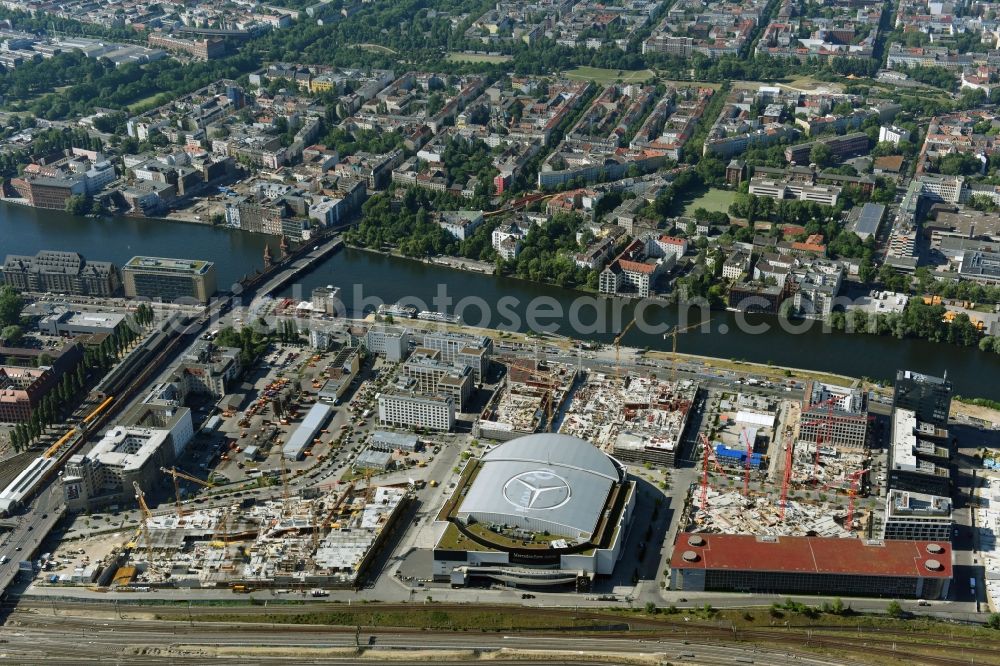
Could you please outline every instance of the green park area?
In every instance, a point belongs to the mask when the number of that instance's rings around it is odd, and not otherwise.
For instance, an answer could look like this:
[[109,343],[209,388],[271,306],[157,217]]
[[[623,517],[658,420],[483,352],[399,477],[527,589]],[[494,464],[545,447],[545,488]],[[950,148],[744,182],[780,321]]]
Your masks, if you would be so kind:
[[713,188],[698,187],[690,189],[679,193],[678,197],[673,201],[669,215],[693,217],[694,212],[701,207],[710,212],[728,212],[729,207],[735,200],[737,195],[735,191]]
[[472,53],[466,52],[451,52],[447,54],[446,60],[454,62],[485,63],[501,63],[511,61],[513,56],[501,54]]
[[607,85],[620,80],[625,83],[636,82],[643,82],[655,76],[655,72],[649,69],[641,70],[623,70],[607,69],[583,66],[563,72],[564,77],[573,80],[587,80],[602,85]]

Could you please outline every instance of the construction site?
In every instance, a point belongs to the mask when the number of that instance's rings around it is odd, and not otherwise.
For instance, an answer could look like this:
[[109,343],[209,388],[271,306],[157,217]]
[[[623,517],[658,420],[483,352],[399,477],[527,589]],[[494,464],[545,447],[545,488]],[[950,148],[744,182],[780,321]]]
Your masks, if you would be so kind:
[[541,363],[533,359],[520,359],[503,357],[494,360],[507,366],[504,383],[494,394],[474,426],[474,436],[503,441],[545,430],[551,431],[555,417],[563,408],[579,377],[578,369],[569,365],[550,362]]
[[[327,489],[275,500],[238,499],[231,505],[185,511],[179,503],[175,512],[154,516],[146,505],[142,491],[135,488],[143,516],[140,528],[123,544],[119,533],[76,543],[86,553],[106,553],[101,561],[92,564],[88,575],[64,577],[54,572],[45,580],[50,584],[95,584],[122,591],[147,587],[231,588],[235,592],[247,592],[264,587],[303,588],[353,588],[362,581],[369,564],[398,525],[398,519],[410,496],[407,486],[375,486],[363,483],[335,484]],[[107,546],[117,538],[119,545]]]
[[843,415],[821,403],[808,405],[748,391],[735,392],[710,392],[705,407],[702,432],[698,433],[699,481],[691,487],[682,521],[688,531],[727,534],[751,534],[767,536],[872,537],[874,527],[881,523],[872,503],[859,500],[867,491],[866,475],[870,467],[869,449],[843,444],[836,435],[845,418],[858,420],[858,414]]
[[629,376],[622,378],[601,373],[591,373],[575,391],[564,413],[559,432],[590,441],[603,450],[626,462],[638,462],[674,466],[698,390],[698,384],[690,380],[672,381],[649,376]]

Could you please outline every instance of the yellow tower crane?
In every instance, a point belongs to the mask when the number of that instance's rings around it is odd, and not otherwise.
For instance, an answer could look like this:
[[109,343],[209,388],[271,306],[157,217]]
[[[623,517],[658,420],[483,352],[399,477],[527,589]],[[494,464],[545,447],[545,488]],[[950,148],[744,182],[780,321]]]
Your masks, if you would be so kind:
[[615,350],[616,378],[620,379],[621,374],[620,357],[621,340],[635,324],[637,319],[634,315],[629,323],[625,325],[621,331],[614,338],[613,343]]
[[143,521],[141,527],[141,531],[145,541],[147,552],[147,561],[149,570],[151,570],[153,565],[152,544],[148,523],[152,518],[152,514],[145,501],[145,495],[137,482],[133,481],[133,486],[136,498],[143,516]]
[[282,516],[287,517],[291,512],[289,497],[288,480],[285,456],[282,453],[280,457],[281,461],[282,502]]
[[678,326],[674,326],[670,333],[664,335],[665,338],[669,334],[672,338],[671,367],[671,381],[676,383],[677,379],[677,337],[679,333],[683,333],[698,327],[702,325],[703,321],[698,323],[681,328]]
[[161,466],[160,471],[165,474],[170,475],[172,478],[175,494],[175,505],[179,525],[183,521],[184,513],[181,497],[179,483],[179,479],[183,479],[200,485],[207,488],[215,487],[210,481],[200,479],[177,469],[173,467],[169,469]]

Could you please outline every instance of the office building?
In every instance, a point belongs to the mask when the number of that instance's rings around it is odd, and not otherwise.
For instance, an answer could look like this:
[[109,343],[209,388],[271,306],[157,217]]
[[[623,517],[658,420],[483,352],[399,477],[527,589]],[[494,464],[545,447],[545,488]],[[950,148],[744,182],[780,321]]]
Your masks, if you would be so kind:
[[364,343],[367,350],[371,353],[384,356],[388,361],[399,362],[406,358],[411,338],[410,332],[406,328],[390,326],[374,326],[366,332]]
[[947,427],[952,395],[952,385],[946,376],[941,378],[901,369],[897,374],[894,390],[893,403],[894,408],[903,408],[915,412],[917,420],[944,428]]
[[817,144],[825,145],[830,149],[832,160],[839,162],[849,158],[868,153],[870,141],[867,135],[863,132],[856,132],[840,136],[835,136],[818,140],[814,142],[804,143],[786,147],[784,153],[787,162],[807,166],[810,162],[810,153]]
[[121,425],[111,428],[89,453],[72,455],[67,462],[64,474],[61,478],[67,508],[74,512],[95,509],[111,505],[134,506],[136,500],[133,481],[145,492],[150,493],[164,481],[160,467],[169,467],[178,459],[193,435],[193,426],[189,410],[182,408],[173,412],[163,429]]
[[951,493],[950,472],[949,468],[950,454],[947,431],[929,423],[919,421],[914,411],[898,407],[893,410],[891,437],[888,459],[888,487],[892,490],[902,490],[948,497]]
[[110,262],[87,262],[80,253],[55,251],[40,251],[34,256],[7,255],[2,270],[4,282],[17,290],[36,292],[48,292],[73,295],[86,295],[106,297],[118,294],[122,284],[118,268]]
[[868,540],[847,538],[698,534],[678,533],[671,559],[671,589],[690,592],[725,591],[764,594],[812,594],[899,598],[947,599],[952,575],[952,552],[949,542],[926,541]]
[[950,542],[954,523],[952,511],[953,507],[951,498],[893,489],[887,496],[883,534],[883,539],[898,540],[913,540]]
[[813,443],[820,442],[826,446],[857,450],[866,449],[869,417],[864,405],[864,397],[861,389],[844,387],[816,382],[811,382],[806,387],[798,440]]
[[439,351],[443,361],[457,365],[466,365],[472,368],[475,383],[482,383],[488,374],[490,358],[493,352],[493,340],[486,336],[478,336],[444,332],[446,333],[426,333],[423,337],[422,346],[428,349]]
[[471,366],[458,363],[448,363],[443,360],[440,352],[417,348],[400,369],[400,376],[409,387],[421,393],[450,395],[459,409],[464,407],[472,395],[475,383]]
[[202,303],[207,303],[216,290],[216,279],[214,263],[208,261],[137,256],[131,259],[122,269],[123,282],[126,296],[133,298],[146,298],[170,302],[193,299]]
[[330,285],[315,288],[312,292],[312,300],[311,304],[313,313],[329,316],[337,316],[339,312],[344,312],[344,307],[340,295],[340,288]]
[[235,383],[242,370],[239,348],[219,347],[206,340],[200,340],[187,351],[173,368],[170,380],[175,383],[184,399],[190,394],[199,394],[208,396],[215,400],[222,399]]
[[442,395],[426,395],[403,389],[391,389],[380,394],[378,398],[378,412],[380,425],[390,427],[424,429],[445,432],[452,430],[455,423],[456,403],[453,397]]

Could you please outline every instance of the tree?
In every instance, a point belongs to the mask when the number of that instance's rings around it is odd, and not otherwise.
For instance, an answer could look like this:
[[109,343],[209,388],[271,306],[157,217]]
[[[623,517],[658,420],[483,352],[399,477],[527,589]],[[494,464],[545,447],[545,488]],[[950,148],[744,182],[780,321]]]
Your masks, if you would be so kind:
[[991,613],[988,618],[986,625],[988,628],[995,629],[1000,629],[1000,613]]
[[78,194],[68,197],[65,203],[65,211],[72,215],[82,216],[90,212],[90,203],[85,195]]
[[0,327],[6,327],[20,323],[20,316],[24,303],[21,295],[8,285],[0,287]]
[[886,612],[891,617],[895,618],[899,618],[903,616],[904,612],[902,607],[898,601],[894,600],[888,604]]
[[7,325],[0,332],[0,341],[2,341],[9,346],[17,346],[23,338],[23,331],[19,325]]
[[832,150],[825,143],[816,143],[810,151],[809,156],[810,162],[815,164],[820,167],[825,167],[831,165],[833,162],[833,157]]

